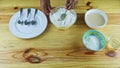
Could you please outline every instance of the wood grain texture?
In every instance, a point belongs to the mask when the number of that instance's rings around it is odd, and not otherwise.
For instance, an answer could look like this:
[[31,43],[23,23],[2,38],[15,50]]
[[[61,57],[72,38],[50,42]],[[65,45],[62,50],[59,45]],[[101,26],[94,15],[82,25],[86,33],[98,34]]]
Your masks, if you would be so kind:
[[[25,40],[17,38],[13,35],[10,33],[8,25],[10,17],[21,8],[27,8],[31,7],[36,8],[41,10],[39,2],[39,0],[0,0],[0,67],[3,68],[120,68],[120,51],[117,52],[117,56],[115,57],[110,57],[105,55],[105,54],[107,50],[105,48],[103,51],[97,52],[92,52],[86,49],[83,44],[82,41],[82,37],[83,33],[91,29],[85,24],[84,19],[84,13],[89,9],[90,9],[92,5],[92,8],[97,8],[102,10],[106,12],[109,18],[109,22],[108,23],[104,28],[98,30],[105,34],[106,37],[112,34],[119,39],[120,39],[120,14],[120,0],[80,0],[78,6],[76,7],[76,11],[78,14],[78,18],[75,24],[70,28],[64,31],[58,30],[49,22],[48,26],[45,32],[41,35],[36,38],[27,40]],[[24,58],[32,54],[36,56],[41,59],[39,64],[33,64]],[[65,4],[65,0],[55,0],[51,0],[52,7],[53,6],[57,6],[55,7],[62,6]],[[85,5],[89,2],[90,2],[89,6]]]

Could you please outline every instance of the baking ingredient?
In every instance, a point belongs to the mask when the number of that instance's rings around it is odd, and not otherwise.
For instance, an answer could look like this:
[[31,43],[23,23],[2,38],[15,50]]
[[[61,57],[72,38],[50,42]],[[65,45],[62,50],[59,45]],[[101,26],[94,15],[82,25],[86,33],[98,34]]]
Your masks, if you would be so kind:
[[86,44],[87,48],[89,48],[91,50],[99,50],[100,43],[97,37],[93,35],[91,35],[87,37],[86,40]]
[[105,21],[103,16],[97,13],[91,13],[87,15],[86,19],[89,23],[97,26],[101,26],[105,24]]
[[[73,10],[67,10],[67,9],[63,8],[58,8],[54,9],[50,16],[50,18],[53,24],[57,27],[68,27],[75,23],[76,19],[76,14]],[[63,20],[61,20],[61,15],[65,13],[65,11],[66,13],[66,15],[65,19]],[[66,12],[66,11],[66,10],[68,11]]]

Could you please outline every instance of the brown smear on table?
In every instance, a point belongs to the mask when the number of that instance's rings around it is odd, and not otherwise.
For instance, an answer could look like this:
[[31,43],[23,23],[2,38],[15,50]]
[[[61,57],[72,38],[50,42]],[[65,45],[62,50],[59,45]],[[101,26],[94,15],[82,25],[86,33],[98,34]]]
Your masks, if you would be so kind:
[[13,8],[15,9],[15,10],[19,8],[17,6]]
[[116,52],[112,50],[109,50],[104,54],[110,57],[116,57],[117,53]]
[[86,4],[86,6],[90,6],[91,2],[88,1]]
[[91,2],[88,1],[86,4],[86,6],[90,7],[86,10],[89,10],[93,8],[93,6],[91,6]]
[[[33,64],[38,63],[44,62],[42,61],[45,60],[40,58],[47,55],[48,55],[43,49],[29,48],[27,49],[26,49],[18,51],[12,51],[14,52],[10,51],[4,51],[6,52],[0,51],[0,53],[5,54],[9,54],[13,53],[11,57],[13,58],[11,59],[0,59],[0,61],[3,60],[1,61],[5,60],[6,60],[6,63],[10,63],[15,62],[13,63],[20,62],[28,62]],[[42,54],[44,55],[39,55],[40,52],[44,53]],[[0,64],[1,63],[3,62],[0,62]],[[5,63],[4,61],[3,63]]]
[[76,9],[83,9],[88,11],[89,10],[94,8],[91,4],[93,3],[89,1],[84,4],[86,5],[80,6],[76,6]]

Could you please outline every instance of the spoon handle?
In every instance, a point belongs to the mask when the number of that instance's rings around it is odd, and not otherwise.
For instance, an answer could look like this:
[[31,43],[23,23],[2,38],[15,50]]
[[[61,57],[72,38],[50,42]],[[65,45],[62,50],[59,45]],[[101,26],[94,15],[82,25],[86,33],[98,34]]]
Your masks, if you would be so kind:
[[[70,2],[67,6],[71,5],[71,4]],[[66,15],[66,13],[68,9],[66,9],[65,13]]]
[[29,7],[28,10],[27,17],[28,17],[31,11],[31,9]]
[[20,16],[21,16],[23,12],[23,8],[21,8],[20,11]]
[[35,9],[34,17],[34,19],[36,15],[38,11],[39,10]]

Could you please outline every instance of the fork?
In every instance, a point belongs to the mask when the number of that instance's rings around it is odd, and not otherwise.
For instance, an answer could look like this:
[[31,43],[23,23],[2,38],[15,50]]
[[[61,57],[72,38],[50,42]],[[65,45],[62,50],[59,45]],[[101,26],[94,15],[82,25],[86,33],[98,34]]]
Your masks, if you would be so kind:
[[37,23],[35,19],[36,15],[38,11],[36,8],[35,11],[33,19],[31,22],[32,25],[36,25]]

